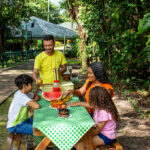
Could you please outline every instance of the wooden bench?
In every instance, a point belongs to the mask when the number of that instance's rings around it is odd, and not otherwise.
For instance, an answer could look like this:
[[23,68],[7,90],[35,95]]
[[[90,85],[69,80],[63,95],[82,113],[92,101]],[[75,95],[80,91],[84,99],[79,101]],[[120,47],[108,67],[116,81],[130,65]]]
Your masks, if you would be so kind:
[[28,139],[28,135],[17,133],[9,133],[7,139],[6,143],[5,150],[27,150],[31,147],[29,147]]
[[112,144],[104,146],[100,146],[100,148],[99,146],[100,150],[123,150],[123,146],[117,141],[116,141]]

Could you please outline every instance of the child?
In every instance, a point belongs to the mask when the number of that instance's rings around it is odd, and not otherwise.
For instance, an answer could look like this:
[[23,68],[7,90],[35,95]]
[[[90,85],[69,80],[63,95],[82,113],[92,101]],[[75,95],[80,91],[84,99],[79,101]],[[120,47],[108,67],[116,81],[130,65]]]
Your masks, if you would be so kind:
[[28,117],[30,116],[29,115],[28,106],[32,108],[33,109],[37,109],[41,106],[36,102],[39,100],[40,100],[40,96],[36,93],[35,97],[33,93],[31,93],[33,87],[32,86],[33,78],[25,74],[21,74],[23,75],[20,75],[15,79],[15,83],[19,90],[14,94],[14,97],[10,106],[8,114],[8,118],[7,127],[9,132],[14,133],[19,133],[33,135],[32,127],[33,119]]
[[99,145],[105,145],[113,143],[116,138],[116,123],[119,119],[118,111],[117,110],[114,103],[113,102],[110,95],[104,87],[101,87],[97,86],[93,88],[92,88],[89,95],[89,104],[95,108],[94,113],[94,120],[96,124],[95,128],[92,129],[93,140],[93,144],[95,148],[96,147]]

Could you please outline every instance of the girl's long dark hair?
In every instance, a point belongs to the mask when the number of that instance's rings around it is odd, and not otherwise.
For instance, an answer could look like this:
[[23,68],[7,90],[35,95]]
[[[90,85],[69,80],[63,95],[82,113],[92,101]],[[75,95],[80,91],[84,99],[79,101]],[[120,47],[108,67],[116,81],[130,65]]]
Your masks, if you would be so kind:
[[106,110],[106,111],[111,113],[113,118],[114,118],[114,120],[118,121],[119,119],[119,115],[116,107],[109,94],[105,88],[103,87],[95,86],[97,87],[92,88],[89,94],[89,104],[100,109]]
[[[102,83],[106,83],[111,84],[111,83],[108,78],[106,74],[106,72],[103,66],[100,62],[93,62],[95,63],[91,63],[89,66],[92,70],[97,80]],[[93,82],[89,82],[86,88],[87,90],[89,88],[92,83]]]

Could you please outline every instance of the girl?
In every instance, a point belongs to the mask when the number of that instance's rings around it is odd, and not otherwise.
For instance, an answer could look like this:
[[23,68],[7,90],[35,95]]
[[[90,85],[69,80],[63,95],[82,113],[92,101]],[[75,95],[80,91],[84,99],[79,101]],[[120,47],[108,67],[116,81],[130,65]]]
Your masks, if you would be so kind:
[[96,109],[94,109],[94,120],[96,124],[97,125],[93,128],[92,129],[93,141],[93,145],[95,148],[100,145],[105,145],[113,143],[116,138],[116,123],[119,119],[118,111],[117,110],[114,103],[113,102],[110,95],[104,87],[101,87],[97,86],[93,88],[92,88],[89,94],[89,104]]

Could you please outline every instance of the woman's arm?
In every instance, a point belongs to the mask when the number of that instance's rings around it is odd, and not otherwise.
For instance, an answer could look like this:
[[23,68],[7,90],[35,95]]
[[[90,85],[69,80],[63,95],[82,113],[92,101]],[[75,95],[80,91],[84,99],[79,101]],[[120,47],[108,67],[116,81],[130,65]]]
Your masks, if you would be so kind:
[[86,84],[85,84],[79,89],[78,89],[80,92],[82,97],[86,92]]
[[95,128],[95,124],[93,127],[91,133],[92,131],[92,135],[98,135],[104,127],[107,121],[102,121],[104,122],[99,122],[96,126]]
[[86,85],[84,84],[80,89],[74,90],[70,90],[66,92],[65,97],[68,97],[73,94],[74,95],[78,97],[79,97],[84,95],[86,91]]

